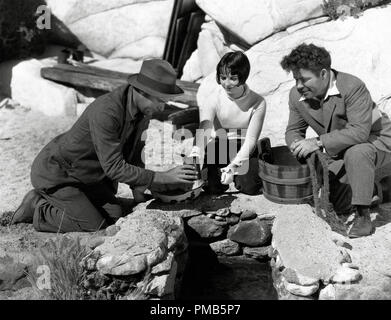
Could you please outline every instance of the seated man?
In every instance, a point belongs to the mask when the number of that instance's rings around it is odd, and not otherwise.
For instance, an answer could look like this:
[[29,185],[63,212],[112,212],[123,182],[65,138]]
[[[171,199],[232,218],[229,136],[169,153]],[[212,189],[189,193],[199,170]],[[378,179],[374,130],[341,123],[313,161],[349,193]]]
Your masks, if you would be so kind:
[[[301,44],[288,55],[283,58],[281,64],[282,68],[287,71],[292,71],[296,84],[290,91],[289,102],[290,114],[285,136],[287,144],[295,156],[299,158],[305,158],[311,153],[321,148],[325,150],[329,157],[330,183],[330,200],[337,214],[352,209],[355,216],[348,230],[349,236],[353,238],[370,235],[372,231],[369,207],[373,196],[375,174],[375,170],[391,162],[391,122],[387,115],[379,111],[364,83],[355,76],[331,69],[331,56],[325,49],[314,45]],[[305,139],[305,133],[309,126],[318,134],[317,138]]]
[[31,170],[31,181],[34,189],[28,192],[19,207],[15,212],[11,223],[32,222],[37,231],[50,232],[95,231],[108,226],[123,215],[120,204],[115,196],[119,182],[127,184],[132,188],[135,200],[142,201],[144,191],[154,185],[171,184],[192,184],[198,176],[193,165],[180,166],[164,172],[155,172],[145,169],[141,159],[143,145],[141,136],[148,124],[149,116],[158,111],[162,111],[166,100],[183,93],[182,89],[176,86],[176,73],[168,62],[158,59],[143,61],[140,73],[130,77],[128,85],[122,86],[109,93],[99,97],[89,105],[70,130],[56,137],[45,146],[34,160]]

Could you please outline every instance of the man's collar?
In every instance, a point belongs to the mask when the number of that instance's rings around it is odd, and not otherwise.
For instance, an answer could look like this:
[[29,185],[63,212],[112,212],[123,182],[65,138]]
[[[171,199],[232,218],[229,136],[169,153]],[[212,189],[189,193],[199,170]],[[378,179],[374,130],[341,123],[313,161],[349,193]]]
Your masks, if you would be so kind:
[[134,104],[134,88],[130,85],[128,90],[127,103],[127,112],[129,113],[130,117],[131,120],[135,119],[139,112],[139,111],[135,102]]
[[[336,78],[335,74],[333,70],[331,70],[330,73],[330,80],[328,89],[325,96],[323,100],[324,101],[330,96],[339,95],[340,93],[336,85]],[[305,100],[307,99],[303,96],[301,96],[299,100],[300,102]]]

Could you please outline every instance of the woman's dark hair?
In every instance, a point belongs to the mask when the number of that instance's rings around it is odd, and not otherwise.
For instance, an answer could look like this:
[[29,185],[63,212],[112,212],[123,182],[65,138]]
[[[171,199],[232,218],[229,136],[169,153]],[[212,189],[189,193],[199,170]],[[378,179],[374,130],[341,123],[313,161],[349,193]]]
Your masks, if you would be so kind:
[[239,85],[243,85],[246,81],[249,75],[250,69],[250,63],[247,57],[243,52],[239,51],[235,51],[233,52],[229,52],[224,55],[221,59],[217,65],[216,70],[216,80],[219,85],[220,83],[220,75],[228,72],[232,75],[237,75],[239,80]]
[[325,48],[317,46],[313,44],[305,44],[303,43],[292,50],[290,54],[284,57],[281,62],[281,67],[285,70],[289,72],[295,69],[306,69],[311,71],[317,75],[319,75],[322,69],[330,70],[331,66],[331,57],[329,53]]

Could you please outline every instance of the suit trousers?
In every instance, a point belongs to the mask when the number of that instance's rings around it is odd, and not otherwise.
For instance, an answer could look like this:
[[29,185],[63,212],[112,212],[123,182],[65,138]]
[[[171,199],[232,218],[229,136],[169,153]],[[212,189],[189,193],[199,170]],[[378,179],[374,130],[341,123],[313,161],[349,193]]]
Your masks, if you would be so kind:
[[[56,232],[60,233],[73,232],[93,232],[107,227],[115,222],[124,215],[122,208],[119,201],[116,197],[117,187],[118,183],[106,178],[103,181],[89,185],[82,184],[62,186],[45,191],[38,190],[43,195],[36,205],[33,220],[34,227],[37,231],[46,232]],[[128,163],[141,167],[145,166],[142,153],[145,143],[140,137],[145,129],[148,128],[149,119],[145,117],[138,125],[133,137],[136,139],[133,150],[126,150],[124,156]]]
[[333,205],[336,212],[343,212],[349,209],[351,205],[357,205],[370,206],[374,191],[375,176],[376,170],[391,163],[391,153],[380,150],[370,143],[363,143],[352,146],[344,152],[343,159],[333,160],[329,160],[330,194],[330,201]]

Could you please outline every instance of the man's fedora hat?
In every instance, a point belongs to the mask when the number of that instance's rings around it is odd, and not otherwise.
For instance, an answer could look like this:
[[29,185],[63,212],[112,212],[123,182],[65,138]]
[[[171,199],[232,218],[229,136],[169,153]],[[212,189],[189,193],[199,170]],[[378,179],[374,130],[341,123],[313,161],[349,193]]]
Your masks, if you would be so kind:
[[129,83],[136,88],[141,90],[150,95],[156,97],[168,98],[183,94],[184,92],[181,88],[176,85],[176,73],[171,64],[164,60],[158,59],[151,59],[143,61],[140,71],[138,74],[131,75],[128,79]]

